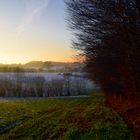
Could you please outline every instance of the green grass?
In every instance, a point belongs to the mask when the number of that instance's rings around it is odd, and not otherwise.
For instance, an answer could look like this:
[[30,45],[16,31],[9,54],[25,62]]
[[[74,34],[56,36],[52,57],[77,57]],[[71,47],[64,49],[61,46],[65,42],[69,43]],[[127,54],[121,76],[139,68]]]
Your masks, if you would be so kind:
[[[20,100],[0,100],[0,140],[43,140],[41,139],[48,140],[135,140],[131,134],[126,125],[123,121],[118,114],[111,109],[105,106],[104,102],[105,98],[101,93],[92,95],[92,98],[65,99],[42,99]],[[12,124],[16,124],[13,127]],[[8,126],[7,128],[4,126]]]

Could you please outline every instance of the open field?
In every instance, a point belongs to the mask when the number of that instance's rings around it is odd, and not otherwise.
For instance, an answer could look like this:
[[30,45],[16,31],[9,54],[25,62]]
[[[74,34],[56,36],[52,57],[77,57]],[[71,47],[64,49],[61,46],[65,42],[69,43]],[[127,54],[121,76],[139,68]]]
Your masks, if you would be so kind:
[[105,100],[103,93],[97,93],[92,95],[92,97],[64,99],[28,99],[24,100],[12,99],[0,99],[0,140],[40,140],[82,140],[134,140],[134,139],[131,133],[128,129],[126,125],[118,114],[104,104]]

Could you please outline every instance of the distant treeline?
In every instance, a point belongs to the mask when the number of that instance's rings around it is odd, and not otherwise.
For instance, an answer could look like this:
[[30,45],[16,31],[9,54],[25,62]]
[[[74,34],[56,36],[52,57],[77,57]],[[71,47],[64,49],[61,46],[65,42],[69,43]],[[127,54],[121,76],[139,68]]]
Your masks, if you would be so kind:
[[72,78],[71,76],[65,75],[63,78],[59,79],[55,79],[48,81],[42,76],[27,76],[23,74],[25,73],[16,72],[18,73],[14,73],[13,77],[5,78],[7,77],[1,77],[0,80],[0,96],[3,97],[40,97],[59,96],[70,96],[81,95],[85,95],[89,93],[91,89],[88,88],[88,84],[87,79],[82,77],[78,77]]
[[25,64],[0,64],[0,72],[20,72],[18,71],[22,72],[26,71],[27,72],[31,72],[29,71],[33,72],[37,71],[41,71],[43,67],[47,67],[47,63],[46,65],[42,65],[45,64],[41,61],[32,61],[34,62],[30,62]]
[[84,65],[81,63],[75,62],[75,63],[53,62],[45,61],[47,62],[37,61],[31,61],[31,62],[24,64],[0,64],[0,72],[18,72],[16,71],[24,72],[22,71],[29,72],[44,72],[42,71],[51,72],[81,72],[83,69]]
[[25,68],[21,66],[23,65],[19,66],[0,66],[0,72],[39,72],[44,70],[41,69],[29,68]]
[[0,72],[22,72],[26,70],[21,66],[0,66]]

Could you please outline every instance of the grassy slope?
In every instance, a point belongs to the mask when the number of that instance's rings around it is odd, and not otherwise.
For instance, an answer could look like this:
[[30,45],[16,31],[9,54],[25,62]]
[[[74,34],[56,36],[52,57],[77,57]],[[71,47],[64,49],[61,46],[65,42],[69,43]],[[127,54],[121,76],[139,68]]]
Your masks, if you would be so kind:
[[[95,94],[92,98],[70,99],[49,99],[17,100],[0,100],[0,129],[1,133],[0,135],[0,139],[6,140],[18,140],[22,139],[29,140],[43,139],[52,140],[111,140],[134,140],[129,131],[127,127],[119,116],[111,109],[105,106],[104,101],[104,96],[101,94]],[[4,126],[8,126],[7,128]]]

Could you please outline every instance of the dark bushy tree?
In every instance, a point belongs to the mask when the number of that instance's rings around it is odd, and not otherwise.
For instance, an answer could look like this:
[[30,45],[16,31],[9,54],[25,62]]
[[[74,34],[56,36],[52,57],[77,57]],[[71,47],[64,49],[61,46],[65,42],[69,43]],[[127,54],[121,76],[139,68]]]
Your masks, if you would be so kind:
[[66,2],[69,15],[69,23],[70,27],[73,31],[76,37],[73,41],[74,48],[80,50],[82,55],[85,57],[86,68],[89,75],[92,79],[101,85],[104,90],[109,94],[121,95],[126,98],[134,96],[139,96],[140,90],[140,65],[139,67],[140,61],[140,0],[67,0]]

